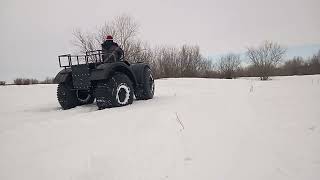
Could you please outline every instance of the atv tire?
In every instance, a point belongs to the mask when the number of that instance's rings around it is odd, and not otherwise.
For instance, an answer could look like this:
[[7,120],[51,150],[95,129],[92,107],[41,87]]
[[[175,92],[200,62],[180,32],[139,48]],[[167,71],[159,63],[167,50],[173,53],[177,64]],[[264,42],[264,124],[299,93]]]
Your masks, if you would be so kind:
[[135,96],[137,100],[143,100],[152,99],[154,95],[155,86],[154,84],[154,80],[151,69],[147,67],[146,69],[145,67],[143,74],[143,78],[142,87],[138,88],[136,92],[135,91]]
[[61,106],[64,110],[76,107],[78,104],[79,106],[79,102],[75,91],[71,90],[72,88],[72,86],[66,83],[61,83],[58,85],[57,92],[57,96],[58,102],[59,102]]
[[131,81],[128,77],[128,76],[122,73],[117,73],[108,80],[103,82],[99,82],[96,89],[96,99],[97,105],[99,109],[103,109],[107,108],[123,106],[130,104],[132,104],[133,100],[133,86]]
[[89,91],[85,90],[77,90],[76,93],[76,95],[80,105],[91,104],[94,102],[95,98],[93,95],[93,93]]

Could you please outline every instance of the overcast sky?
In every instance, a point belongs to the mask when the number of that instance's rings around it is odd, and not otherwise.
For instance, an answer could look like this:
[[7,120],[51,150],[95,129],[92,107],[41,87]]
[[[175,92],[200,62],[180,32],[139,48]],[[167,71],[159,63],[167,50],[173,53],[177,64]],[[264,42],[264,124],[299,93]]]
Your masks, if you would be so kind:
[[[297,49],[290,54],[299,55],[308,52],[312,53],[316,48],[320,48],[320,25],[319,16],[320,0],[193,0],[116,0],[112,1],[106,0],[53,0],[49,1],[41,0],[0,0],[0,7],[0,80],[12,81],[15,77],[33,77],[42,79],[48,76],[54,76],[59,70],[57,59],[57,55],[72,52],[73,48],[71,43],[73,30],[77,28],[87,31],[91,31],[116,16],[126,13],[135,18],[140,23],[140,37],[152,45],[169,45],[178,46],[185,44],[199,45],[203,54],[207,56],[212,56],[229,52],[243,52],[247,46],[254,46],[265,40],[271,40],[276,41],[289,48]],[[301,48],[306,50],[298,52]]]

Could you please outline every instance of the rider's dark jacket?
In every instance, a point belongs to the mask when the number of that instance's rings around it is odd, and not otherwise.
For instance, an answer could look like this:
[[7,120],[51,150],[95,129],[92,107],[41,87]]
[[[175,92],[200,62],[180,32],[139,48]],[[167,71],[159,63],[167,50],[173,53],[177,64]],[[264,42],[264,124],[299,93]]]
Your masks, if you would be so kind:
[[102,45],[101,43],[102,49],[102,53],[103,53],[102,57],[104,62],[113,62],[120,61],[120,58],[123,56],[124,52],[119,46],[119,45],[111,40],[106,40]]

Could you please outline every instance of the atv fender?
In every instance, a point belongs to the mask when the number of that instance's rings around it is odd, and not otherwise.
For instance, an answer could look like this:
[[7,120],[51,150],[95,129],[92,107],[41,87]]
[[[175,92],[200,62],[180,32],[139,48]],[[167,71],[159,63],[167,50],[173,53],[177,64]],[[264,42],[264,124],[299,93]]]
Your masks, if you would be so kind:
[[91,75],[90,80],[93,81],[107,79],[111,76],[116,72],[120,72],[125,74],[129,77],[132,82],[134,87],[136,87],[137,83],[135,75],[132,71],[130,67],[127,63],[123,62],[116,62],[114,63],[107,63],[99,65],[96,69],[91,72]]
[[149,65],[148,65],[144,63],[137,63],[135,64],[131,64],[131,66],[130,67],[134,74],[136,78],[138,84],[141,84],[139,85],[143,84],[144,77],[142,76],[144,76],[144,72],[145,68],[148,68],[146,67],[150,68]]
[[69,68],[65,69],[64,69],[59,72],[54,79],[54,83],[58,83],[57,84],[65,82],[69,79],[67,78],[71,78],[72,74],[71,76],[71,69]]

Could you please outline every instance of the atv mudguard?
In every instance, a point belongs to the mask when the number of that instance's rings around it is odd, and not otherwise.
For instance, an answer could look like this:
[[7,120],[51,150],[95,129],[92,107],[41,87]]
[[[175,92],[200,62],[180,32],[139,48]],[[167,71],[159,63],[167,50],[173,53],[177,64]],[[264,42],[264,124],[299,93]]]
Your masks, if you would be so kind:
[[150,68],[148,64],[142,63],[134,63],[136,64],[131,64],[131,66],[130,67],[133,72],[134,73],[138,84],[142,85],[144,82],[144,72],[145,68]]
[[129,77],[132,82],[134,87],[138,86],[137,85],[136,77],[133,71],[131,70],[130,65],[128,62],[124,61],[119,61],[121,62],[107,63],[99,65],[96,69],[94,69],[91,73],[90,80],[93,81],[107,79],[116,72],[120,72],[125,74]]
[[62,70],[56,75],[56,77],[54,79],[54,83],[60,84],[59,83],[65,82],[69,79],[67,78],[71,78],[71,68],[67,68]]

